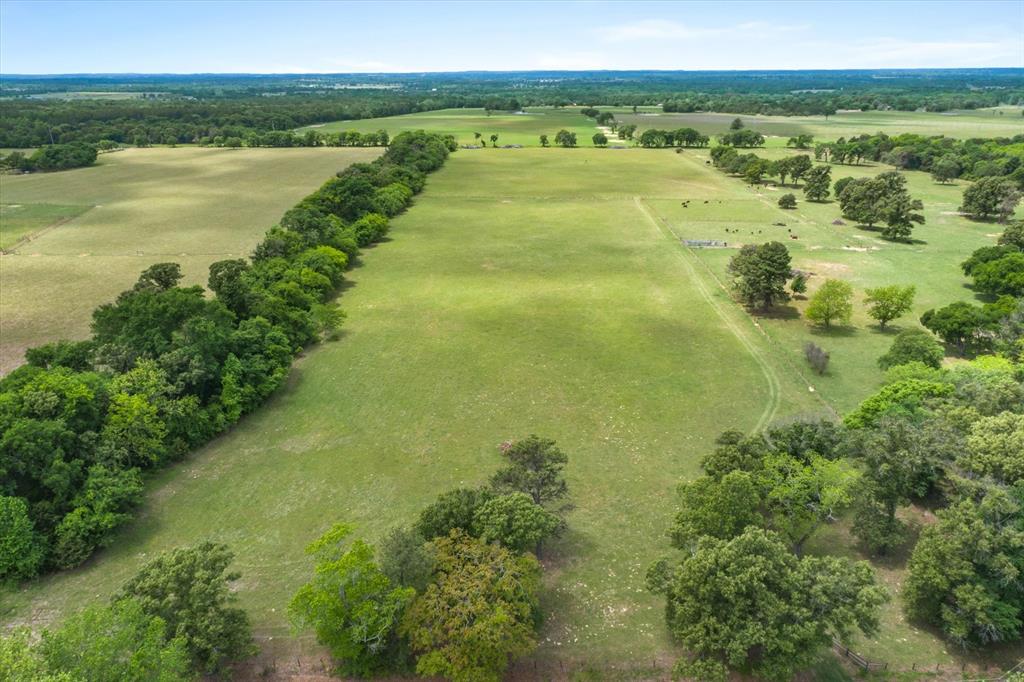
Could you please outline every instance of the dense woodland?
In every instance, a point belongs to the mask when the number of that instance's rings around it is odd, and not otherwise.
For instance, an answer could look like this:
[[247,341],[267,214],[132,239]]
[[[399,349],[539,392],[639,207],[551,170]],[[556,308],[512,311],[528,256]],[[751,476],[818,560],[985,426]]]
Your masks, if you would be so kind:
[[[604,104],[620,106],[659,105],[667,112],[722,111],[744,114],[829,115],[843,109],[869,110],[878,109],[945,111],[1024,102],[1024,76],[1019,69],[806,72],[562,72],[375,75],[56,77],[6,76],[0,90],[0,147],[27,147],[76,141],[97,142],[105,139],[128,144],[197,143],[204,138],[243,138],[254,132],[283,131],[319,122],[387,116],[455,107],[475,107],[499,111],[539,105]],[[85,90],[137,95],[136,99],[58,99],[51,96]]]
[[425,174],[441,166],[455,142],[435,135],[406,133],[396,137],[380,160],[348,167],[285,214],[248,259],[221,260],[210,266],[209,287],[216,296],[209,298],[202,286],[181,287],[179,265],[161,262],[145,269],[134,287],[94,312],[91,340],[50,344],[26,351],[27,364],[0,380],[0,488],[4,538],[0,553],[0,578],[29,578],[42,571],[77,566],[107,542],[113,530],[130,518],[142,492],[143,472],[177,460],[257,407],[281,384],[296,353],[309,344],[333,335],[344,317],[331,300],[358,251],[385,237],[389,218],[403,211],[425,184]]

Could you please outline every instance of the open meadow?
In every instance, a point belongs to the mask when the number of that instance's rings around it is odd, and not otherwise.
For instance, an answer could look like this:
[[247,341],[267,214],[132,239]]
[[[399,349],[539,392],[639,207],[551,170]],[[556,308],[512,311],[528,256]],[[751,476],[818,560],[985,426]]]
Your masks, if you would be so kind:
[[181,264],[186,284],[206,284],[208,264],[220,259],[247,255],[274,219],[337,171],[354,162],[375,159],[380,149],[247,149],[162,148],[132,149],[101,156],[97,166],[56,173],[17,176],[0,175],[0,354],[0,374],[20,365],[25,348],[63,338],[80,339],[87,334],[93,309],[131,286],[143,269],[154,262],[172,260]]
[[[784,146],[787,138],[800,134],[810,134],[823,141],[867,133],[942,135],[959,138],[1012,136],[1024,133],[1024,107],[1007,106],[990,109],[939,113],[890,111],[840,112],[827,118],[820,116],[769,116],[739,115],[747,127],[767,135],[769,146]],[[464,145],[479,144],[473,133],[480,133],[489,147],[491,134],[499,134],[498,145],[540,146],[539,134],[547,134],[553,145],[555,134],[562,128],[576,133],[579,146],[592,146],[591,138],[598,130],[594,121],[580,114],[581,107],[527,107],[522,113],[486,112],[482,109],[450,109],[383,118],[331,122],[299,129],[334,133],[352,130],[365,133],[383,129],[393,135],[404,130],[422,129],[433,132],[455,135],[458,142]],[[736,114],[716,113],[663,113],[660,107],[626,107],[595,105],[599,110],[613,113],[619,123],[638,125],[638,133],[648,128],[673,129],[691,127],[711,137],[727,132]],[[612,139],[611,144],[630,144]]]
[[[366,252],[341,299],[349,316],[341,340],[317,347],[298,363],[287,386],[263,409],[185,462],[156,475],[140,516],[87,565],[6,595],[7,619],[45,621],[110,593],[154,553],[209,538],[232,545],[243,577],[239,594],[269,655],[297,652],[283,612],[289,598],[311,571],[301,548],[339,519],[356,524],[360,536],[375,542],[390,526],[409,523],[441,490],[484,482],[500,464],[499,443],[533,433],[554,438],[570,457],[568,471],[573,503],[568,535],[548,548],[541,658],[604,664],[641,663],[671,655],[659,600],[644,590],[644,570],[664,549],[664,534],[674,511],[674,485],[697,472],[697,463],[723,428],[754,429],[773,417],[825,409],[794,377],[775,370],[763,339],[742,312],[697,269],[700,263],[651,217],[649,202],[708,191],[708,178],[680,172],[673,152],[582,150],[460,151],[434,176],[412,210],[395,221],[390,240]],[[307,637],[301,650],[317,652]]]
[[[489,150],[461,150],[434,176],[412,210],[396,220],[389,240],[365,252],[341,299],[348,317],[341,340],[315,347],[294,367],[288,384],[266,407],[184,462],[154,475],[141,514],[86,565],[2,595],[6,622],[50,623],[88,600],[104,599],[155,553],[209,539],[228,543],[238,556],[241,603],[251,615],[266,659],[323,656],[310,635],[294,636],[285,617],[286,602],[311,571],[301,548],[338,520],[354,523],[359,536],[373,542],[395,525],[406,524],[443,489],[483,483],[500,464],[499,443],[533,433],[554,438],[570,457],[568,471],[573,503],[568,533],[545,550],[544,626],[535,660],[573,665],[667,665],[674,650],[665,630],[661,600],[644,590],[644,570],[666,550],[665,533],[676,507],[675,484],[698,473],[698,463],[722,429],[755,430],[777,417],[846,411],[878,386],[881,376],[873,361],[890,343],[857,315],[854,328],[822,338],[799,317],[800,300],[779,316],[753,318],[734,302],[723,284],[725,263],[735,249],[689,250],[680,238],[723,239],[735,244],[777,238],[791,247],[795,266],[812,270],[811,289],[826,275],[848,278],[856,288],[892,282],[916,282],[922,293],[915,310],[973,294],[961,286],[957,264],[973,247],[993,241],[994,228],[950,215],[961,191],[911,172],[911,191],[926,200],[928,224],[918,229],[921,242],[904,246],[881,242],[871,233],[830,224],[838,213],[834,203],[781,211],[770,189],[755,190],[705,164],[706,151],[557,149]],[[896,598],[886,606],[879,638],[857,641],[862,653],[897,666],[953,664],[962,658],[933,633],[905,622]],[[833,353],[833,367],[823,378],[810,373],[799,351],[804,339],[814,339]],[[813,551],[833,552],[842,525],[823,530],[811,544]],[[895,592],[903,576],[901,565],[883,567],[883,579]],[[876,173],[881,168],[857,167],[850,174]]]

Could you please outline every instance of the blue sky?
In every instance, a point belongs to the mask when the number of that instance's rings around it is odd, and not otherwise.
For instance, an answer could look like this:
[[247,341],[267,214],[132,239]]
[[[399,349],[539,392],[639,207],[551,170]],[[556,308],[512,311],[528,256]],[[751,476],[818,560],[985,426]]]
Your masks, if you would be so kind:
[[168,2],[57,2],[2,0],[0,7],[0,73],[386,72],[569,69],[712,69],[891,68],[1005,66],[1024,67],[1024,0],[897,2],[533,2]]

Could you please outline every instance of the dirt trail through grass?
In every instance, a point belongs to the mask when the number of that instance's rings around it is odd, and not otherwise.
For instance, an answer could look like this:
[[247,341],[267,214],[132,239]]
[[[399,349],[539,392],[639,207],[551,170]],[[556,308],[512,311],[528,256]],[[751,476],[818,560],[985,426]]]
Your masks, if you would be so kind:
[[651,210],[638,195],[633,200],[640,211],[654,227],[666,237],[674,241],[677,246],[676,250],[690,277],[702,297],[714,311],[757,363],[766,381],[768,389],[768,401],[754,429],[759,431],[765,428],[777,413],[780,403],[780,380],[774,368],[751,339],[744,327],[746,323],[736,319],[735,311],[728,310],[719,303],[712,294],[702,276],[693,265],[694,257],[689,249],[684,246],[680,238],[666,221],[652,214]]

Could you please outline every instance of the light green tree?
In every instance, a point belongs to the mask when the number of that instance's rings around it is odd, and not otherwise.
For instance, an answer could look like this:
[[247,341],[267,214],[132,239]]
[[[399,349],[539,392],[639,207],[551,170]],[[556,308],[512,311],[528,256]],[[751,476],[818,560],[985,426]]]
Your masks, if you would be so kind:
[[843,280],[827,279],[817,291],[811,296],[810,301],[805,313],[806,317],[814,323],[823,325],[827,330],[834,323],[845,325],[849,323],[853,309],[852,301],[853,291],[851,286]]

